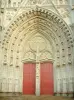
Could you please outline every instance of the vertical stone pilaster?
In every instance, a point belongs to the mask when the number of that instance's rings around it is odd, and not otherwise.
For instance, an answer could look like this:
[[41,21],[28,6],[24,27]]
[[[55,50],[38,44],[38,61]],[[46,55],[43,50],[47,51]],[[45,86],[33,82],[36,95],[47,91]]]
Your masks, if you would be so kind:
[[40,63],[38,61],[36,64],[36,96],[39,96],[40,94]]
[[35,43],[37,44],[36,47],[37,45],[36,50],[36,89],[35,93],[36,91],[36,96],[40,96],[40,60],[39,62],[40,54],[40,50],[39,50],[41,45],[40,45],[38,41]]

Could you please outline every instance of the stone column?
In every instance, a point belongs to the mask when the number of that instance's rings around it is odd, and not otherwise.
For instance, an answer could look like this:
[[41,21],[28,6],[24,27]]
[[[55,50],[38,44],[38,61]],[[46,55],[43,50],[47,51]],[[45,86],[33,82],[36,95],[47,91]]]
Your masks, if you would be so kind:
[[40,63],[38,62],[36,62],[36,96],[39,96],[40,94]]
[[36,89],[35,93],[36,91],[36,96],[39,96],[40,94],[40,69],[39,56],[39,46],[37,46],[36,57]]

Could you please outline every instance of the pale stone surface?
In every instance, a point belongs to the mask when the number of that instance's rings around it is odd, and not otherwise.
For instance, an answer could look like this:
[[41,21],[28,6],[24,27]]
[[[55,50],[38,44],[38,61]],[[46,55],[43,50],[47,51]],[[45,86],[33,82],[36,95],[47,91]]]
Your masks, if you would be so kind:
[[[71,27],[72,29],[72,31],[69,26],[70,23],[70,25],[74,22],[72,17],[73,15],[73,11],[70,12],[69,6],[67,6],[69,3],[65,0],[62,1],[62,2],[59,0],[27,0],[23,1],[19,0],[8,0],[11,2],[7,2],[7,0],[2,0],[2,4],[0,7],[0,92],[22,92],[23,71],[23,63],[26,62],[30,61],[33,62],[52,61],[53,62],[54,78],[54,92],[73,92],[74,90],[74,55],[73,57],[74,51],[74,46],[73,48],[74,42],[74,35],[72,32],[73,29],[73,33],[74,32],[73,25]],[[40,87],[39,89],[40,81],[40,71],[38,66],[36,69],[37,73],[36,74],[38,77],[36,84],[37,89],[36,89],[38,96],[40,93]],[[70,7],[71,7],[72,3],[70,3]],[[66,8],[66,9],[64,8],[65,6]],[[66,23],[64,21],[65,19]],[[61,16],[60,14],[61,12]]]

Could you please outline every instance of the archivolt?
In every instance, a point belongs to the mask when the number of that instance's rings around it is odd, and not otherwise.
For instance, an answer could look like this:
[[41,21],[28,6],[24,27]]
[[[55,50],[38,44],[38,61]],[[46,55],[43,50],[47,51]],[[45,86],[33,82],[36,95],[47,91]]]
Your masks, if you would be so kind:
[[[10,66],[11,59],[12,60],[16,61],[15,62],[12,66],[15,66],[17,63],[16,62],[20,61],[21,63],[21,59],[22,59],[20,55],[22,55],[23,47],[25,48],[24,46],[26,42],[31,37],[37,32],[43,36],[51,42],[52,48],[54,48],[54,50],[52,51],[55,56],[54,57],[54,62],[58,62],[56,63],[56,67],[58,65],[62,66],[67,64],[69,63],[70,65],[73,61],[72,55],[73,49],[73,42],[72,33],[70,29],[64,21],[59,16],[52,12],[51,11],[43,10],[39,8],[38,9],[27,12],[29,13],[24,13],[24,12],[20,15],[18,17],[9,27],[6,32],[3,40],[2,43],[3,44],[2,47],[4,51],[4,64],[6,61],[6,65],[9,66]],[[61,61],[62,59],[62,63]]]

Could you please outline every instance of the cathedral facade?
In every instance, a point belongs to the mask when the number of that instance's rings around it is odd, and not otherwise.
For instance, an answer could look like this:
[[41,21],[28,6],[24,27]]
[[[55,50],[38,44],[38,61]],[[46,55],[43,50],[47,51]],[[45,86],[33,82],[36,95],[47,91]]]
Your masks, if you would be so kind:
[[40,95],[55,95],[60,96],[58,95],[73,97],[74,93],[74,42],[74,22],[73,18],[74,8],[74,4],[73,0],[1,0],[0,3],[0,92],[5,93],[17,93],[19,92],[23,94],[31,94],[39,96]]

